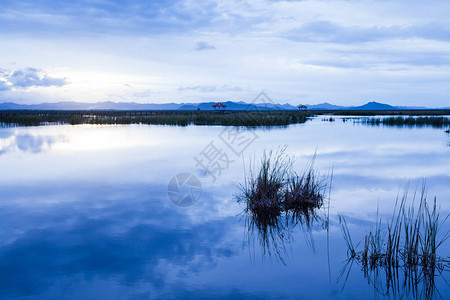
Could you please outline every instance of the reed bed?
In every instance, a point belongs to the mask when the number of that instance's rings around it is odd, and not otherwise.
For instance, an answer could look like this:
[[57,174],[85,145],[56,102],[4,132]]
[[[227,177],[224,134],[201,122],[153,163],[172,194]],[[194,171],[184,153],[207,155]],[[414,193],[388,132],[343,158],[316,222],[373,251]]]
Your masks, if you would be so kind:
[[387,223],[384,228],[381,223],[381,217],[376,219],[375,228],[368,233],[364,238],[362,251],[357,252],[351,241],[348,229],[344,217],[340,217],[341,226],[343,231],[345,240],[352,256],[356,258],[365,265],[373,268],[377,265],[400,266],[418,266],[427,267],[442,261],[436,254],[439,247],[446,241],[449,236],[448,232],[438,241],[438,234],[442,224],[447,220],[448,214],[441,223],[441,217],[436,205],[436,200],[435,198],[430,206],[425,195],[425,188],[422,188],[420,195],[418,209],[414,205],[406,206],[408,196],[406,192],[401,199],[397,199],[394,213],[391,221]]
[[431,116],[409,117],[404,117],[399,116],[399,117],[372,118],[366,118],[360,121],[362,123],[366,125],[377,126],[382,125],[386,126],[407,127],[419,127],[430,126],[434,128],[445,128],[450,126],[450,118],[441,116]]
[[309,209],[320,208],[323,204],[326,186],[326,178],[319,175],[313,166],[314,160],[314,156],[310,161],[304,171],[299,175],[293,171],[293,166],[294,160],[286,154],[286,147],[276,150],[264,151],[261,160],[257,166],[254,162],[250,162],[249,172],[246,176],[244,184],[240,186],[241,194],[237,197],[238,201],[245,204],[245,211],[254,215],[263,217],[272,215],[276,216],[284,212],[291,212],[296,215],[301,215],[305,209]]
[[327,184],[325,177],[319,175],[313,167],[314,156],[310,161],[300,176],[293,169],[294,160],[286,152],[286,146],[275,151],[264,151],[260,162],[251,161],[245,179],[244,184],[240,186],[241,193],[236,197],[238,202],[244,204],[243,214],[245,218],[250,240],[250,236],[256,232],[264,253],[270,255],[275,254],[276,258],[285,263],[284,256],[287,252],[284,245],[292,243],[292,231],[297,225],[301,226],[307,242],[314,248],[311,229],[314,222],[320,220],[319,211],[324,203],[324,195]]
[[249,173],[245,180],[244,185],[240,186],[242,194],[238,198],[238,202],[245,202],[245,211],[252,214],[257,218],[263,218],[263,219],[275,217],[281,214],[284,209],[285,203],[285,198],[288,178],[292,172],[292,159],[285,154],[286,148],[283,148],[276,151],[264,151],[261,159],[259,168],[254,168],[254,163],[250,162]]
[[145,124],[186,126],[191,125],[214,125],[237,126],[286,126],[290,124],[304,123],[312,115],[307,112],[291,111],[235,111],[227,113],[217,113],[210,111],[88,111],[0,111],[0,123],[3,126],[36,126],[52,124],[69,124],[73,125],[82,124]]
[[406,109],[384,110],[347,110],[343,109],[341,110],[314,110],[314,113],[319,114],[329,114],[345,116],[381,116],[385,115],[396,116],[437,116],[450,115],[450,109],[420,109],[410,110]]
[[[381,217],[377,217],[374,228],[365,235],[362,242],[362,250],[358,251],[352,242],[347,224],[341,215],[339,219],[348,251],[348,260],[340,275],[345,273],[347,266],[355,261],[361,266],[365,276],[383,296],[388,296],[392,294],[411,293],[414,299],[433,298],[435,291],[434,280],[436,276],[450,269],[450,262],[449,257],[440,257],[437,252],[449,236],[449,232],[440,235],[440,230],[448,217],[441,218],[435,197],[431,204],[427,200],[424,185],[418,196],[414,193],[412,204],[407,206],[408,193],[406,191],[401,198],[397,197],[393,214],[390,221],[383,226]],[[380,270],[384,271],[384,286],[380,280]],[[419,197],[418,206],[414,206],[414,201]],[[423,287],[419,292],[418,287],[420,283]]]
[[316,210],[320,209],[324,204],[325,198],[325,192],[327,185],[327,181],[326,177],[322,176],[314,169],[313,165],[315,158],[314,156],[309,162],[303,172],[299,175],[296,173],[288,179],[284,194],[284,211],[290,213],[292,220],[300,220],[309,226],[310,223],[315,220],[317,215]]

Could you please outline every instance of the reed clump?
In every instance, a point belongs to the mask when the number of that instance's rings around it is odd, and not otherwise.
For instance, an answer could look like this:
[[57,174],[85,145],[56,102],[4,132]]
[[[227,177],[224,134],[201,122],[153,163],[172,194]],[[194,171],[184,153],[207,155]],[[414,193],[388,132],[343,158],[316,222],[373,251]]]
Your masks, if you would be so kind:
[[300,175],[293,171],[294,160],[286,152],[286,146],[275,151],[264,151],[260,161],[251,161],[244,183],[240,187],[241,193],[236,197],[238,202],[244,204],[243,216],[244,216],[250,244],[252,235],[256,232],[264,254],[273,255],[284,264],[287,254],[286,245],[291,245],[293,241],[292,232],[297,225],[301,226],[307,242],[314,250],[314,242],[312,236],[312,225],[320,220],[319,211],[323,206],[325,197],[326,178],[320,175],[313,167],[314,157],[310,160],[305,169]]
[[248,175],[245,179],[245,183],[241,188],[242,194],[238,200],[245,202],[246,206],[246,211],[252,213],[259,218],[271,218],[279,215],[283,211],[284,203],[284,193],[287,177],[291,173],[292,163],[291,159],[285,155],[285,147],[276,152],[272,151],[264,152],[261,160],[259,169],[255,170],[251,164]]
[[293,159],[286,154],[286,147],[276,150],[264,151],[259,165],[255,167],[255,163],[250,163],[249,173],[246,176],[244,184],[240,186],[241,193],[238,197],[238,201],[244,203],[246,212],[262,218],[280,215],[283,212],[299,215],[307,212],[316,208],[320,208],[323,204],[326,185],[325,177],[319,175],[313,167],[314,157],[311,160],[301,175],[293,171]]
[[[414,201],[417,196],[415,192],[412,205],[407,206],[408,195],[406,191],[401,198],[397,198],[393,214],[390,221],[383,226],[381,217],[377,217],[374,228],[368,232],[363,239],[362,250],[358,251],[352,242],[348,228],[344,218],[339,216],[340,223],[348,250],[348,263],[355,261],[361,266],[365,276],[375,287],[379,291],[385,296],[392,292],[396,293],[404,291],[411,292],[414,298],[432,298],[435,289],[434,280],[436,275],[450,269],[450,262],[448,258],[440,257],[437,252],[449,236],[449,232],[440,235],[440,230],[448,217],[441,218],[435,197],[431,204],[426,199],[424,184],[420,193],[418,206],[414,206]],[[381,286],[379,269],[384,270],[385,286]],[[424,287],[419,294],[418,287],[419,283]],[[401,284],[399,277],[403,277]]]
[[284,210],[291,213],[294,220],[303,220],[308,226],[316,216],[315,211],[319,209],[324,205],[325,197],[324,193],[327,185],[326,178],[320,175],[313,167],[314,158],[311,160],[304,172],[300,175],[295,174],[288,180],[284,195]]
[[[353,256],[357,258],[363,265],[370,267],[375,267],[376,265],[399,266],[417,266],[428,267],[441,261],[437,255],[438,248],[446,241],[449,236],[448,232],[440,239],[438,239],[438,234],[443,222],[448,218],[448,214],[443,221],[437,208],[435,197],[431,205],[428,202],[425,193],[425,188],[423,187],[419,197],[419,204],[417,208],[414,205],[408,206],[406,204],[408,196],[406,192],[401,199],[397,199],[394,213],[391,220],[384,228],[381,223],[381,217],[377,219],[374,229],[369,232],[364,238],[362,252],[351,251]],[[345,237],[349,235],[346,223],[341,220],[341,224]],[[347,244],[349,249],[354,249],[353,245],[349,244],[346,237]]]
[[450,126],[450,118],[442,116],[433,116],[405,117],[399,116],[397,117],[373,118],[366,118],[361,121],[363,124],[368,125],[377,126],[382,125],[386,126],[407,127],[419,127],[430,126],[434,128],[444,128]]

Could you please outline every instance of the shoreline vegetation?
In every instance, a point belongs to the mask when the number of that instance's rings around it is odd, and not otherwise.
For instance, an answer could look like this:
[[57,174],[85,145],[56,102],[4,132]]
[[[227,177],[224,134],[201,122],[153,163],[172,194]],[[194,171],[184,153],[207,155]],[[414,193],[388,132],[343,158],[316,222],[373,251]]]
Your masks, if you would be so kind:
[[365,125],[376,126],[380,126],[380,125],[392,127],[417,127],[430,126],[434,128],[445,128],[450,127],[450,118],[441,116],[430,116],[408,117],[397,117],[372,118],[365,118],[360,122]]
[[[171,125],[178,126],[201,125],[239,126],[258,127],[284,126],[295,124],[305,123],[309,118],[319,115],[350,116],[396,116],[385,118],[367,119],[363,124],[370,125],[405,126],[426,126],[441,127],[450,126],[450,118],[444,116],[450,114],[450,110],[392,110],[386,111],[328,110],[300,111],[284,110],[234,111],[219,112],[209,111],[49,111],[27,110],[5,110],[0,112],[0,127],[59,125],[68,125],[91,124],[97,125],[136,124]],[[410,116],[419,116],[416,118]],[[332,118],[328,120],[336,120]]]
[[197,111],[0,111],[0,125],[4,127],[13,126],[67,125],[92,124],[97,125],[136,124],[169,125],[179,126],[200,125],[241,126],[256,127],[285,126],[293,124],[305,123],[312,114],[308,112],[290,111],[278,111],[235,111],[229,112]]

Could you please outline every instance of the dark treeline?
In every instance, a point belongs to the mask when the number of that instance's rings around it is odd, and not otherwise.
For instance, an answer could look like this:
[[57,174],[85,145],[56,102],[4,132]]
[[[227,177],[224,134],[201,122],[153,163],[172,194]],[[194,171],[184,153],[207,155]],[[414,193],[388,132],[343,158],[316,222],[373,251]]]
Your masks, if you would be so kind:
[[302,123],[306,122],[307,118],[313,116],[309,112],[289,111],[237,111],[222,113],[224,112],[198,111],[88,111],[0,111],[0,124],[3,126],[36,126],[54,124],[138,124],[173,125],[181,126],[196,125],[215,125],[238,126],[286,126],[290,124]]
[[429,116],[415,117],[397,117],[373,118],[368,118],[361,121],[362,124],[376,126],[382,125],[386,126],[407,127],[415,127],[430,126],[436,128],[445,128],[450,126],[450,118],[446,117]]

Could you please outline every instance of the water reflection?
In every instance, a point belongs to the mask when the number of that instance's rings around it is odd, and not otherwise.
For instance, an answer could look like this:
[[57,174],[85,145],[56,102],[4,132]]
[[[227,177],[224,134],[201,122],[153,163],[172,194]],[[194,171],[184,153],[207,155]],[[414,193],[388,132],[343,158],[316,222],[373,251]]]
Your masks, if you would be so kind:
[[[327,229],[327,222],[325,214],[317,210],[310,210],[301,216],[290,213],[271,218],[259,218],[255,216],[246,214],[244,216],[245,231],[251,259],[255,259],[255,252],[261,252],[263,257],[273,258],[285,265],[286,265],[289,258],[289,254],[295,239],[296,232],[301,232],[305,239],[306,244],[311,247],[312,251],[315,251],[315,245],[313,235],[313,231],[318,231]],[[255,251],[255,247],[260,247],[262,251]]]
[[361,268],[369,285],[373,286],[374,290],[381,296],[397,298],[432,299],[436,295],[440,295],[434,280],[450,270],[450,262],[447,257],[443,257],[439,255],[438,249],[443,246],[449,236],[449,231],[441,233],[439,229],[443,228],[448,217],[440,218],[440,209],[436,203],[436,197],[430,205],[427,200],[425,183],[423,181],[421,191],[416,190],[413,195],[412,200],[408,201],[408,193],[407,189],[402,197],[397,198],[392,216],[386,225],[381,224],[383,217],[377,217],[375,225],[363,238],[361,251],[357,251],[358,246],[354,246],[345,218],[339,217],[348,251],[348,258],[341,271],[340,278],[345,277],[343,287],[344,288],[354,262]]
[[[443,298],[441,293],[435,282],[436,278],[442,277],[450,269],[450,262],[446,261],[439,262],[428,267],[424,267],[417,265],[395,266],[383,264],[369,265],[364,263],[356,258],[349,258],[345,263],[340,272],[340,279],[343,283],[342,289],[344,289],[348,278],[354,264],[356,264],[363,274],[369,285],[372,286],[379,296],[396,299],[426,299]],[[361,273],[358,269],[357,273]]]
[[10,152],[15,152],[22,151],[20,152],[38,153],[49,150],[55,143],[65,141],[64,136],[47,136],[27,134],[20,134],[16,132],[12,131],[0,131],[0,155]]
[[254,246],[253,239],[259,240],[262,250],[263,258],[267,253],[270,257],[274,256],[285,265],[286,263],[285,256],[287,256],[286,246],[294,241],[292,234],[297,226],[301,228],[309,245],[314,249],[314,242],[312,234],[312,227],[320,218],[319,213],[325,202],[325,193],[327,185],[327,179],[319,174],[313,167],[315,156],[311,158],[303,172],[299,175],[293,169],[294,161],[284,146],[274,150],[263,151],[260,159],[249,163],[248,173],[243,183],[239,185],[240,193],[235,196],[236,202],[244,206],[242,213],[244,217],[249,244]]
[[[186,277],[216,267],[216,260],[236,255],[238,247],[225,241],[230,229],[228,218],[218,221],[193,224],[187,215],[173,209],[173,204],[163,205],[167,200],[162,188],[158,186],[137,185],[115,186],[88,186],[84,185],[78,195],[82,200],[83,196],[90,195],[75,205],[71,202],[37,206],[30,203],[27,207],[13,206],[3,203],[0,213],[1,222],[0,267],[0,297],[39,295],[49,291],[60,278],[81,276],[83,282],[92,282],[96,280],[116,280],[127,286],[145,283],[151,285],[153,294],[164,288],[168,281],[168,271],[178,277]],[[53,192],[37,187],[33,189],[41,196],[52,197]],[[3,189],[2,198],[6,198],[8,189]],[[151,196],[147,195],[149,190],[153,192]],[[60,187],[67,190],[70,186]]]
[[450,148],[450,130],[446,130],[445,132],[447,133],[447,137],[448,139],[447,144]]
[[[427,177],[429,190],[441,200],[443,212],[450,211],[449,163],[450,156],[443,130],[428,128],[405,130],[398,128],[356,126],[350,122],[341,122],[337,116],[335,122],[322,122],[319,117],[304,124],[273,130],[252,129],[260,136],[248,149],[248,153],[260,153],[265,149],[287,144],[297,159],[295,169],[300,170],[317,149],[316,167],[325,172],[334,164],[330,226],[326,227],[327,203],[309,218],[296,221],[288,214],[277,219],[274,227],[239,215],[243,208],[232,198],[237,192],[235,184],[243,181],[243,165],[238,159],[213,183],[208,178],[200,178],[204,192],[198,202],[188,209],[180,209],[167,198],[167,184],[174,175],[183,172],[196,173],[194,157],[212,140],[217,141],[217,146],[227,149],[218,137],[225,128],[202,126],[175,127],[159,126],[54,126],[0,129],[1,143],[16,135],[64,138],[64,142],[54,142],[36,155],[30,146],[14,146],[0,157],[0,298],[12,298],[24,295],[37,299],[150,298],[216,297],[318,299],[374,299],[373,289],[361,273],[354,270],[349,274],[346,290],[340,291],[342,282],[334,284],[346,255],[346,248],[337,222],[336,212],[344,213],[357,240],[364,235],[368,224],[374,223],[378,198],[380,213],[391,213],[400,183]],[[444,299],[449,297],[448,274],[435,279],[435,284]],[[331,277],[328,281],[327,232],[329,228]],[[279,263],[273,241],[277,244],[285,264]],[[265,259],[248,259],[250,251],[253,258],[263,257],[266,248]],[[443,254],[449,253],[447,244],[441,249]],[[254,246],[248,246],[249,237]],[[272,251],[270,260],[267,248]]]

